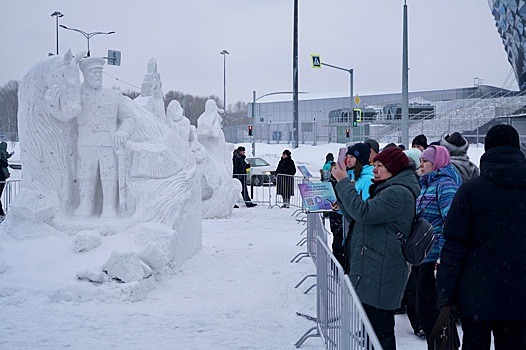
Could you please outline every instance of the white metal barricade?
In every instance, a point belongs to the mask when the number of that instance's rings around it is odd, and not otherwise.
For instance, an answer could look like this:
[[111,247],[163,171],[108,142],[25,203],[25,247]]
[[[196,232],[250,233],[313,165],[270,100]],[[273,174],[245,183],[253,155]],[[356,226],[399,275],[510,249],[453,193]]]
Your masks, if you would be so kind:
[[242,185],[246,185],[246,190],[252,202],[260,204],[266,204],[271,208],[271,200],[274,195],[275,197],[275,181],[273,177],[264,175],[257,175],[257,181],[252,181],[256,175],[244,174],[234,174],[233,176],[241,182],[242,188],[241,196],[244,197],[243,192],[245,189]]
[[4,182],[0,182],[5,184],[5,186],[2,194],[1,199],[3,206],[4,212],[7,213],[9,209],[10,205],[12,201],[20,191],[21,180],[9,180]]
[[303,201],[301,196],[299,190],[298,184],[305,183],[309,183],[310,181],[308,178],[300,176],[295,176],[282,174],[278,174],[276,178],[276,193],[275,202],[273,206],[279,206],[288,205],[292,207],[299,208],[303,211],[304,207]]
[[[317,309],[316,325],[303,334],[295,344],[298,349],[309,337],[321,337],[327,349],[334,350],[348,350],[353,349],[382,350],[381,346],[358,297],[347,275],[344,275],[343,269],[328,247],[323,235],[317,235],[316,240],[316,252],[315,257],[316,273]],[[307,223],[316,226],[321,225],[321,217],[315,213]]]

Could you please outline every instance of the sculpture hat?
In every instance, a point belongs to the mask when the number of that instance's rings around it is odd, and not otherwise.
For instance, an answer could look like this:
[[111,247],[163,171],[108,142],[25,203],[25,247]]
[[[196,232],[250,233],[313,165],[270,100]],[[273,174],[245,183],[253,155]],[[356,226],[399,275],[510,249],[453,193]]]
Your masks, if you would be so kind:
[[79,67],[82,72],[88,71],[93,68],[103,68],[104,65],[106,61],[103,58],[99,57],[89,57],[82,59],[79,63]]

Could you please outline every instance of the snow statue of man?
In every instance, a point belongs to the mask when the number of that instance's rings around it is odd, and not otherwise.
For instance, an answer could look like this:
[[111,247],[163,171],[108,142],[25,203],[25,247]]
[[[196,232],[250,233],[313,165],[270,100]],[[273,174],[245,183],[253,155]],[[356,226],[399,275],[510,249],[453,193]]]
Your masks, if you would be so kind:
[[82,112],[77,116],[78,134],[77,149],[78,153],[77,174],[79,186],[80,203],[74,215],[86,217],[92,216],[95,203],[95,197],[97,182],[101,180],[102,194],[102,212],[101,217],[115,217],[117,210],[117,181],[118,177],[117,150],[123,149],[126,142],[130,137],[133,126],[132,112],[125,102],[125,97],[116,90],[102,88],[102,72],[105,59],[97,57],[89,57],[80,61],[79,66],[84,78],[81,90]]
[[162,81],[157,69],[157,63],[155,58],[151,58],[148,63],[147,68],[147,72],[142,82],[140,95],[134,100],[158,117],[161,121],[166,122],[166,118],[164,106],[164,96],[162,90]]
[[[23,179],[20,185],[20,191],[11,203],[6,219],[0,228],[0,239],[4,234],[21,239],[32,236],[57,239],[75,235],[75,252],[82,252],[83,257],[70,254],[72,247],[67,244],[47,244],[49,251],[62,265],[76,268],[83,265],[90,254],[97,256],[97,261],[112,245],[124,250],[119,253],[114,250],[106,264],[97,268],[96,272],[79,272],[78,279],[101,283],[114,280],[143,282],[154,271],[160,271],[169,266],[179,266],[202,247],[202,206],[200,182],[196,175],[196,163],[188,140],[183,140],[179,134],[147,109],[117,91],[102,87],[102,70],[106,60],[96,57],[82,58],[83,54],[74,57],[69,50],[64,57],[55,56],[44,59],[31,68],[20,83],[18,118]],[[79,68],[85,78],[81,85]],[[107,245],[102,251],[97,245]]]
[[190,132],[191,134],[190,126],[190,122],[188,118],[183,115],[184,111],[180,104],[177,100],[172,100],[169,104],[166,112],[167,116],[167,120],[168,124],[180,134],[182,139],[188,141],[190,140]]
[[[233,206],[239,195],[240,189],[240,182],[232,178],[232,164],[230,155],[221,126],[222,119],[219,113],[224,111],[218,108],[215,100],[208,100],[205,105],[205,111],[198,119],[197,135],[199,143],[203,145],[207,152],[207,157],[205,161],[197,166],[202,175],[201,180],[201,184],[203,203],[203,218],[225,217],[231,214]],[[208,175],[214,173],[214,178]]]

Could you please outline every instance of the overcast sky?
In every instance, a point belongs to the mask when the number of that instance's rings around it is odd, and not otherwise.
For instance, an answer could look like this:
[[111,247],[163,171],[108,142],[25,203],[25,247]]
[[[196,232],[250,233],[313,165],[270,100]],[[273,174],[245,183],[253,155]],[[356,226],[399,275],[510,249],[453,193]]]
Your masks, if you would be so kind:
[[[132,88],[123,81],[139,87],[144,76],[149,58],[156,57],[165,93],[171,89],[202,96],[213,94],[223,99],[223,57],[219,52],[225,48],[231,53],[226,57],[227,73],[227,102],[250,101],[254,89],[258,96],[275,91],[292,91],[293,0],[164,0],[146,1],[124,0],[0,0],[0,85],[12,79],[20,80],[30,67],[56,49],[55,19],[49,15],[57,10],[64,14],[59,23],[89,32],[114,30],[116,34],[95,36],[90,41],[92,56],[106,56],[108,48],[122,51],[122,66],[108,67],[104,70],[121,81],[105,76],[105,87],[118,86],[124,89]],[[354,92],[359,95],[401,91],[401,72],[403,0],[299,0],[299,90],[310,92],[349,92],[349,73],[326,67],[312,70],[310,54],[320,54],[322,62],[354,70]],[[482,79],[484,84],[503,87],[511,68],[486,0],[408,0],[409,26],[409,90],[414,91],[473,86],[475,76]],[[87,41],[81,34],[59,28],[60,55],[71,48],[74,53],[87,49]],[[513,75],[513,85],[507,87],[518,89]]]

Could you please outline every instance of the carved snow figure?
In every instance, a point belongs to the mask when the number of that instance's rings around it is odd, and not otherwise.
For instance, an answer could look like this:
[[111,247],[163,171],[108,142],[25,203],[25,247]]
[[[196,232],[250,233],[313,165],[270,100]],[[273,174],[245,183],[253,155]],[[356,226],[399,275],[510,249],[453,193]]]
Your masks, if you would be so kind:
[[180,135],[183,140],[190,141],[190,122],[188,118],[183,115],[184,111],[180,104],[177,100],[172,100],[169,104],[167,109],[166,114],[168,125],[177,131]]
[[[117,91],[102,88],[102,75],[103,59],[90,57],[80,61],[83,55],[74,56],[69,52],[63,57],[53,56],[35,65],[22,80],[19,91],[19,130],[23,179],[20,192],[11,204],[6,220],[0,228],[0,239],[5,234],[21,239],[30,236],[67,238],[81,231],[101,232],[101,246],[77,254],[101,256],[101,249],[108,249],[107,244],[124,248],[138,256],[148,256],[148,262],[156,261],[152,269],[158,272],[162,269],[158,262],[165,261],[172,266],[179,266],[202,247],[201,229],[202,211],[200,182],[196,174],[196,162],[188,140],[183,140],[177,131],[170,128],[155,115]],[[48,253],[60,259],[71,258],[61,244]],[[78,61],[85,77],[82,86],[79,77]],[[76,264],[63,261],[65,271]],[[152,245],[156,247],[145,255],[144,248]],[[115,233],[110,238],[105,232]]]
[[238,197],[241,190],[240,184],[237,180],[232,178],[232,163],[230,157],[230,151],[227,146],[221,126],[222,119],[219,113],[224,111],[218,108],[215,100],[208,100],[205,105],[205,111],[198,119],[197,135],[199,143],[204,146],[207,152],[207,156],[203,162],[198,164],[198,169],[200,174],[203,203],[203,218],[212,218],[229,216]]
[[[21,205],[12,204],[11,212],[31,220],[36,221],[47,219],[54,214],[61,214],[70,210],[75,201],[75,186],[74,179],[76,175],[76,146],[75,141],[76,125],[73,121],[67,122],[57,119],[52,112],[59,109],[65,119],[71,120],[81,112],[80,81],[77,63],[83,58],[84,52],[73,56],[70,50],[63,56],[52,56],[34,65],[22,79],[19,90],[19,109],[18,113],[19,139],[21,146],[21,161],[24,165],[21,192],[16,199]],[[61,97],[49,109],[45,99],[53,92],[59,91]]]
[[166,122],[166,117],[164,105],[164,95],[162,91],[162,82],[157,69],[157,63],[155,58],[151,58],[148,63],[147,68],[147,73],[144,78],[141,87],[141,94],[134,100],[149,111],[158,117],[161,121]]

